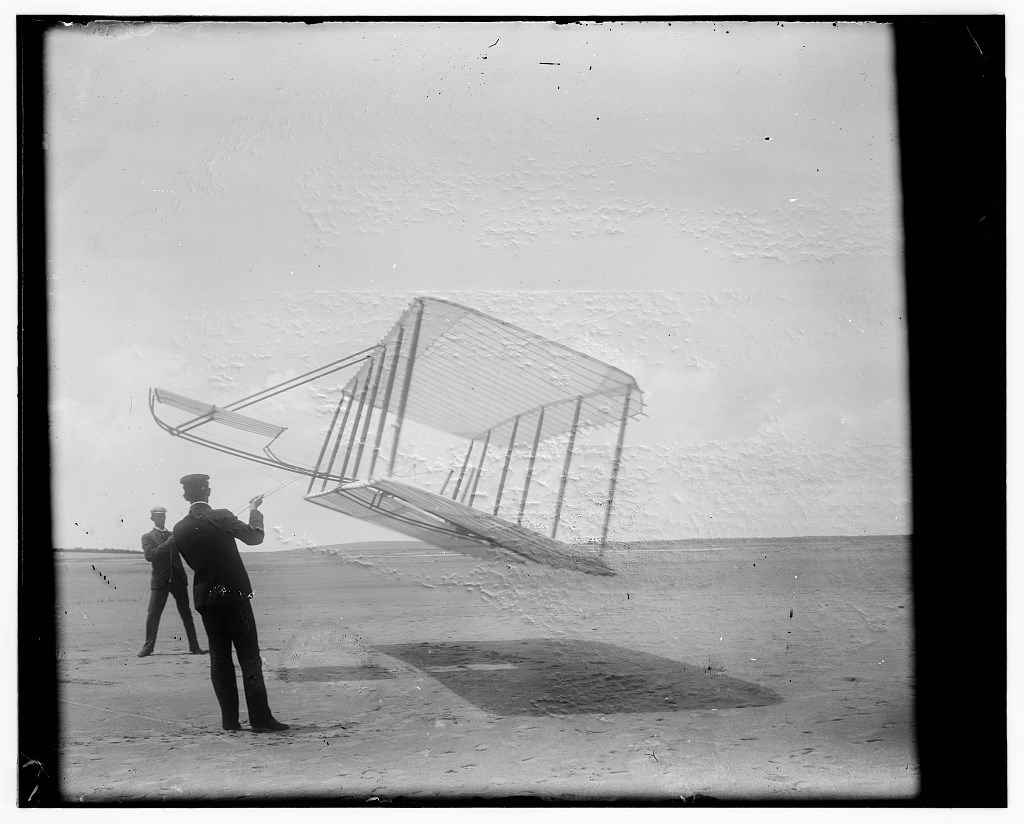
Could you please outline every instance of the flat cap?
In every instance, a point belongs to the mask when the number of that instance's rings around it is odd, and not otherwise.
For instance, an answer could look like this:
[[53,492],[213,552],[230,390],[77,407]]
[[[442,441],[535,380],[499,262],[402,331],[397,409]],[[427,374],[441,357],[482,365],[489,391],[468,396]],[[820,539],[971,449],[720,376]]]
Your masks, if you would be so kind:
[[184,488],[194,488],[201,487],[207,483],[210,476],[205,474],[197,473],[195,474],[189,474],[181,477],[180,482]]
[[161,506],[155,506],[150,509],[150,514],[162,513],[166,513],[167,511],[165,507]]

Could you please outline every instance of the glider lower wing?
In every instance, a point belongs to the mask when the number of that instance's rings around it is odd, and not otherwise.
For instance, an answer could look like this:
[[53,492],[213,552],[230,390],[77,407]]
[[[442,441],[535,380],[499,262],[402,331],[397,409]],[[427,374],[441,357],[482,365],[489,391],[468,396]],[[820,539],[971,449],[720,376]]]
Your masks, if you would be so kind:
[[614,574],[601,557],[581,553],[578,547],[552,539],[441,495],[389,478],[344,485],[334,490],[307,497],[310,502],[393,529],[433,545],[490,558],[500,556],[518,563],[527,560],[559,568],[600,575]]

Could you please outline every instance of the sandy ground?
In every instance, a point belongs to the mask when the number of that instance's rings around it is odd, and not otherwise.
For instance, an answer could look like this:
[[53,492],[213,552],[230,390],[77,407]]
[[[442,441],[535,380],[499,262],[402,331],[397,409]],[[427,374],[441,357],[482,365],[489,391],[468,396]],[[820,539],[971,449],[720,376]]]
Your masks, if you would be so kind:
[[586,801],[675,799],[700,795],[727,800],[896,799],[914,796],[919,784],[913,732],[912,629],[908,543],[903,539],[795,539],[653,546],[608,552],[616,577],[600,578],[529,565],[510,567],[407,544],[358,545],[329,549],[247,554],[272,709],[292,730],[276,735],[221,732],[206,656],[190,656],[172,600],[164,611],[155,655],[140,659],[150,566],[138,555],[63,553],[57,557],[62,791],[69,801],[133,801],[427,799],[529,796]]

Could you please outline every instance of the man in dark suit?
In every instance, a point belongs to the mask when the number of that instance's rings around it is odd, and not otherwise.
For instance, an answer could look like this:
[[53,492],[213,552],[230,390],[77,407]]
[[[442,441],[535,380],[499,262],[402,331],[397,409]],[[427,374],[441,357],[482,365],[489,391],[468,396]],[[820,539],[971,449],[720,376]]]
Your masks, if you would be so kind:
[[183,496],[191,505],[188,515],[176,524],[173,530],[174,540],[180,554],[194,571],[194,600],[206,629],[210,648],[212,684],[222,712],[222,727],[226,730],[239,730],[239,704],[232,650],[233,644],[243,675],[243,684],[250,724],[254,732],[276,732],[290,728],[274,718],[269,707],[254,616],[250,601],[253,595],[249,579],[236,544],[236,538],[249,545],[260,545],[264,538],[263,516],[258,508],[262,501],[262,495],[250,500],[249,523],[243,523],[229,510],[211,508],[208,502],[210,494],[209,475],[192,473],[181,478]]
[[171,533],[165,529],[166,509],[160,505],[150,510],[150,518],[155,524],[154,529],[143,535],[141,541],[145,559],[152,564],[150,588],[151,592],[146,621],[146,640],[137,657],[150,656],[154,650],[160,619],[169,594],[173,596],[184,626],[191,654],[201,654],[207,651],[200,648],[188,598],[187,575],[172,541],[170,541]]

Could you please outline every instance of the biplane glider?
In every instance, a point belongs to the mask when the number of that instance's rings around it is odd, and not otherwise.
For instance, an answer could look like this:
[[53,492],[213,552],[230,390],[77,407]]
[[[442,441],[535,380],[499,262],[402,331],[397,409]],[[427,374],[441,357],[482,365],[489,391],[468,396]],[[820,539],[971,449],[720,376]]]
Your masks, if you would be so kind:
[[[150,389],[149,408],[157,424],[171,435],[257,463],[310,477],[304,500],[406,535],[442,549],[519,563],[525,560],[597,575],[615,574],[603,559],[628,420],[642,413],[642,394],[633,376],[581,352],[465,306],[434,298],[415,298],[380,343],[221,407],[158,388]],[[615,424],[618,428],[614,450],[602,461],[599,509],[603,523],[600,542],[566,544],[557,538],[578,431]],[[240,411],[317,381],[348,368],[355,371],[347,381],[319,394],[330,400],[331,420],[317,453],[314,441],[306,444],[309,460],[285,460],[276,451],[286,427],[265,423]],[[545,532],[523,525],[541,446],[567,436],[559,477],[545,489],[557,491]],[[426,483],[408,469],[423,443],[434,437],[447,439],[447,464]],[[187,414],[176,424],[157,415],[157,405]],[[251,445],[214,434],[226,428],[254,440]],[[520,465],[515,486],[509,480],[514,457]]]

